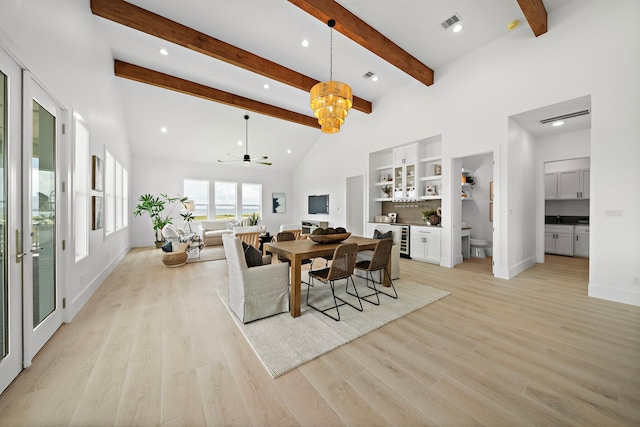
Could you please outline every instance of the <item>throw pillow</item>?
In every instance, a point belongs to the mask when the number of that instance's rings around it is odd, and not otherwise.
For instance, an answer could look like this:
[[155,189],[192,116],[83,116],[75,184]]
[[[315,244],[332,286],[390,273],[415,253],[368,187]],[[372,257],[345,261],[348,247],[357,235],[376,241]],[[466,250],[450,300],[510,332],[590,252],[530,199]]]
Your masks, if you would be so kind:
[[172,242],[170,241],[166,241],[162,246],[162,250],[165,252],[172,252]]
[[242,242],[246,262],[248,267],[261,266],[263,265],[262,260],[262,255],[259,250],[252,246],[247,244],[246,242]]
[[391,230],[384,233],[379,232],[377,229],[375,229],[373,238],[376,239],[381,239],[392,238],[392,232]]

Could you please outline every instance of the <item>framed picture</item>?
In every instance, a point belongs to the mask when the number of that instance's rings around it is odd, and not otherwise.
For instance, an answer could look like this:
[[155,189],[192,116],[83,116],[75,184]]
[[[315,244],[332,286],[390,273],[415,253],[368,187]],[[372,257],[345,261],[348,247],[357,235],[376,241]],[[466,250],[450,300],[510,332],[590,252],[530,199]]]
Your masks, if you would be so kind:
[[272,193],[272,213],[285,213],[286,211],[286,194],[284,193]]
[[491,201],[489,204],[489,218],[492,223],[493,221],[493,204]]
[[98,191],[103,191],[104,187],[104,164],[103,160],[98,157],[94,155],[92,158],[92,189]]
[[104,228],[104,212],[103,205],[104,201],[103,197],[99,196],[92,196],[92,230],[98,230]]
[[493,201],[494,197],[493,185],[493,181],[491,181],[490,184],[490,191],[489,193],[490,201]]

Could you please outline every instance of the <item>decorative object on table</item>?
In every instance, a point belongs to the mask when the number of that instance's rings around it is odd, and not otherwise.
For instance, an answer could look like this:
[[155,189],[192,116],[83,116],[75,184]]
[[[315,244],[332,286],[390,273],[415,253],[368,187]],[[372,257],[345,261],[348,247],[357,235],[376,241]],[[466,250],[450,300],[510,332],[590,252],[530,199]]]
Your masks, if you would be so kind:
[[272,193],[272,213],[286,213],[286,194],[284,193]]
[[259,214],[255,213],[251,213],[248,217],[249,222],[249,226],[255,226],[259,224],[260,218]]
[[440,164],[436,164],[435,167],[435,175],[441,175],[442,173],[442,166]]
[[435,196],[438,194],[437,191],[437,187],[434,185],[428,185],[426,188],[426,196]]
[[98,191],[104,191],[104,161],[97,156],[93,155],[92,158],[92,189]]
[[331,227],[325,229],[318,227],[307,237],[316,243],[337,243],[342,241],[348,238],[352,233],[345,231],[347,230],[342,227],[333,228]]
[[392,223],[396,223],[397,219],[397,215],[399,215],[395,212],[391,212],[387,214],[388,219],[389,217],[389,222]]
[[103,205],[104,199],[100,196],[92,196],[92,230],[102,229],[104,225],[104,216]]
[[433,209],[427,209],[429,210],[422,211],[423,222],[424,221],[429,225],[438,225],[440,222],[440,216],[438,216],[438,214],[437,210]]
[[252,159],[248,152],[248,125],[249,115],[244,115],[245,123],[245,131],[246,135],[245,144],[245,153],[242,158],[235,156],[231,156],[237,158],[234,160],[217,160],[222,163],[226,162],[236,162],[240,161],[247,165],[253,162],[264,165],[272,165],[272,162],[267,162],[268,156],[260,156]]
[[[151,194],[144,194],[139,197],[139,203],[136,207],[135,211],[133,212],[134,216],[139,216],[146,213],[151,220],[154,232],[155,244],[157,248],[161,247],[163,241],[162,230],[165,225],[172,223],[172,212],[179,203],[182,207],[187,200],[187,197],[180,197],[179,195],[175,197],[169,197],[166,193],[159,196],[154,196]],[[167,204],[173,205],[165,216],[164,211]]]
[[332,68],[333,34],[333,29],[336,20],[330,19],[327,23],[330,29],[330,76],[329,81],[319,82],[311,88],[310,95],[310,105],[321,127],[321,132],[331,134],[338,133],[349,111],[353,104],[353,96],[351,87],[345,83],[333,80]]
[[381,189],[385,197],[390,198],[392,193],[392,188],[390,185],[386,185],[381,188]]

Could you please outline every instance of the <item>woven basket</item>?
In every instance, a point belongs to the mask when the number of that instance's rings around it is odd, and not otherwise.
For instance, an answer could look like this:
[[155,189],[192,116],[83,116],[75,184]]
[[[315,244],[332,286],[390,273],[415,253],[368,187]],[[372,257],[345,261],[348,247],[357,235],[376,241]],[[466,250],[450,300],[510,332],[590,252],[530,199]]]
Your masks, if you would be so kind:
[[166,267],[176,267],[181,266],[185,264],[188,256],[186,252],[172,252],[163,254],[162,261]]

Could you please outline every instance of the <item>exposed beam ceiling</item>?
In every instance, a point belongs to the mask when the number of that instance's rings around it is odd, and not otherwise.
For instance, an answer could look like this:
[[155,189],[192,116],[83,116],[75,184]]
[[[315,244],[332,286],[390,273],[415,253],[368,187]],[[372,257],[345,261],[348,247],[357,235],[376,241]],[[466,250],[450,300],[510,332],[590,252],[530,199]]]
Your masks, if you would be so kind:
[[331,18],[336,21],[335,29],[378,56],[427,86],[434,83],[434,74],[433,70],[419,61],[365,22],[333,0],[287,0],[326,24]]
[[[122,0],[91,0],[91,8],[93,14],[176,44],[261,75],[308,92],[319,81],[224,42]],[[372,102],[353,96],[353,108],[368,114],[372,111]]]
[[232,106],[311,127],[320,128],[319,124],[316,118],[257,101],[176,77],[121,61],[115,60],[114,72],[116,76],[167,89],[208,100]]
[[547,12],[542,0],[517,0],[519,5],[536,37],[537,37],[547,32]]

